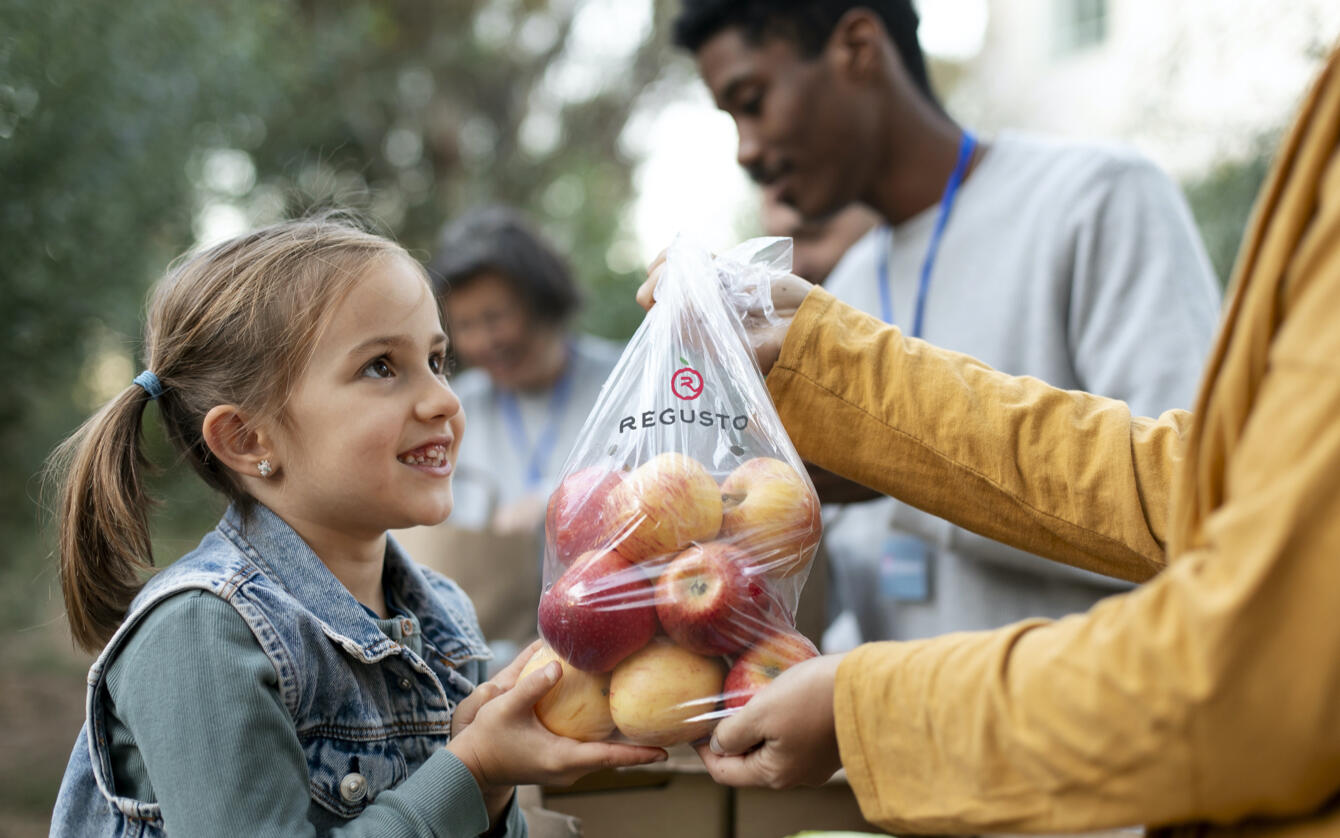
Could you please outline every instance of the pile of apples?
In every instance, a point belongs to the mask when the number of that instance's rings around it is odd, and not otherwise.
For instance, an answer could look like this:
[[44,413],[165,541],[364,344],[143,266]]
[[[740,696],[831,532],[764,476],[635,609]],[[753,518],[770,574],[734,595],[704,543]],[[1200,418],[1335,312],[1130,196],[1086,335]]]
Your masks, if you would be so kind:
[[634,743],[661,746],[693,741],[708,735],[719,717],[742,705],[787,667],[818,654],[813,644],[795,630],[791,610],[783,604],[781,592],[790,585],[793,604],[800,580],[792,578],[808,567],[822,531],[818,502],[807,480],[786,462],[766,456],[745,460],[719,484],[704,465],[686,454],[665,452],[626,473],[595,467],[572,472],[550,496],[546,522],[549,553],[564,570],[542,595],[538,612],[539,630],[547,644],[527,663],[523,675],[557,659],[565,672],[559,683],[535,707],[541,722],[554,733],[586,741],[601,741],[617,734]]

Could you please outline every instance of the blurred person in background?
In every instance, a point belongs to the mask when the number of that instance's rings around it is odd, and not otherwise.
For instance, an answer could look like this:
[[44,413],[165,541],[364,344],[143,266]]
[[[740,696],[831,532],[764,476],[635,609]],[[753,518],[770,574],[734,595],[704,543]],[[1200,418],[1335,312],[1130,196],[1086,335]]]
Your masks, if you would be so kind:
[[506,661],[535,636],[543,554],[543,527],[547,500],[598,393],[621,354],[619,345],[574,331],[573,322],[581,306],[581,292],[566,261],[518,210],[499,205],[474,209],[445,224],[427,268],[443,309],[454,358],[466,368],[451,380],[466,414],[472,445],[461,456],[455,476],[456,510],[448,524],[395,533],[397,538],[416,559],[453,576],[471,596],[497,660]]
[[[883,223],[855,244],[824,281],[828,292],[909,334],[972,355],[1003,371],[1125,400],[1141,416],[1189,406],[1219,313],[1219,286],[1182,194],[1164,173],[1133,150],[1005,133],[981,143],[946,113],[931,90],[917,34],[918,19],[911,0],[784,0],[772,3],[685,0],[675,27],[676,42],[694,53],[702,76],[720,108],[732,116],[739,132],[738,161],[765,189],[808,221],[821,223],[854,201],[872,208]],[[861,640],[904,639],[999,626],[1019,619],[1079,612],[1126,584],[1013,549],[816,470],[814,480],[827,506],[825,543],[832,564],[837,599],[843,606],[824,644],[831,650],[849,648]]]
[[443,306],[455,357],[466,368],[452,379],[470,420],[477,456],[462,461],[457,514],[463,524],[507,532],[533,529],[543,524],[545,505],[566,458],[604,382],[619,358],[620,346],[605,340],[573,331],[573,322],[581,306],[581,292],[565,259],[514,209],[490,206],[466,214],[445,226],[428,267]]

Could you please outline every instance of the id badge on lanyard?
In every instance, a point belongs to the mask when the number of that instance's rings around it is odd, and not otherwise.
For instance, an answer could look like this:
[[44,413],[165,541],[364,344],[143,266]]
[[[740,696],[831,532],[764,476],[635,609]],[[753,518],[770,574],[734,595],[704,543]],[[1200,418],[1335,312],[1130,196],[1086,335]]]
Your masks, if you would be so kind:
[[923,540],[915,536],[897,532],[889,532],[884,536],[879,562],[879,584],[882,597],[899,602],[926,602],[931,600],[931,565],[930,546]]

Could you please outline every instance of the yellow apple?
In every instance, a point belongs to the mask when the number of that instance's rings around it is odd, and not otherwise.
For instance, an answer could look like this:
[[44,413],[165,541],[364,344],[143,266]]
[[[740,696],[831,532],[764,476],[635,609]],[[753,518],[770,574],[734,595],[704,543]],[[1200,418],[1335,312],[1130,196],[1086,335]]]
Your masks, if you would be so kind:
[[819,501],[806,479],[788,463],[774,458],[758,457],[744,462],[728,475],[721,488],[724,505],[720,539],[728,541],[749,553],[753,562],[766,573],[775,577],[790,576],[806,568],[812,558],[822,531]]
[[725,669],[720,659],[701,656],[676,645],[665,638],[657,638],[616,666],[610,680],[610,710],[617,729],[631,741],[638,744],[663,747],[697,740],[709,734],[717,722],[715,714],[725,677]]
[[655,556],[676,552],[694,542],[706,542],[715,537],[722,523],[722,501],[720,487],[704,466],[692,457],[678,453],[665,453],[656,456],[634,469],[609,494],[607,510],[608,537],[604,540],[629,562],[640,562]]
[[578,669],[562,659],[549,646],[545,645],[536,651],[524,667],[518,681],[552,661],[557,660],[562,668],[562,677],[535,705],[535,713],[543,725],[555,734],[584,741],[599,741],[611,736],[615,727],[610,711],[609,696],[610,675],[606,673],[591,673]]

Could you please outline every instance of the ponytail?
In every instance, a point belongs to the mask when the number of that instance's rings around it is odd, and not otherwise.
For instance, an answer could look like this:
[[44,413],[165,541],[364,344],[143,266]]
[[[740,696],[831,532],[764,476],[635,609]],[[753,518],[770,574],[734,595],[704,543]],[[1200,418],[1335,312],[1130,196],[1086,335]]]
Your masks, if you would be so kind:
[[148,514],[151,503],[142,479],[149,464],[141,450],[141,419],[150,396],[140,384],[133,384],[103,407],[55,451],[46,467],[49,480],[56,485],[59,501],[57,525],[59,572],[67,616],[75,643],[85,651],[95,651],[105,644],[124,617],[130,603],[143,584],[143,575],[152,565]]
[[69,622],[75,642],[83,649],[95,651],[112,636],[153,566],[148,516],[152,504],[143,482],[149,464],[142,452],[142,416],[148,402],[157,399],[165,438],[205,481],[244,512],[253,501],[240,477],[213,458],[203,437],[204,418],[216,405],[237,405],[256,421],[277,421],[332,308],[376,260],[392,257],[414,261],[397,244],[354,226],[340,213],[265,227],[181,257],[156,287],[148,311],[143,352],[149,369],[78,429],[48,460],[47,484],[59,498],[57,523],[60,578]]

